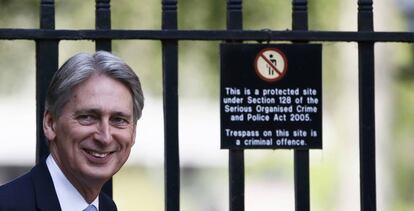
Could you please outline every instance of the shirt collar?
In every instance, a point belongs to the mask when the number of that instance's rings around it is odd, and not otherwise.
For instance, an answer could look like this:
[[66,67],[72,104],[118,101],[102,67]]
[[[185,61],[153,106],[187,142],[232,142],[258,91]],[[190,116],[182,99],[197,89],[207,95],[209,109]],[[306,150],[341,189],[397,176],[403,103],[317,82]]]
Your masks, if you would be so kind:
[[[46,163],[51,176],[57,195],[62,211],[66,211],[81,210],[85,209],[89,205],[82,196],[77,190],[70,182],[63,173],[51,155],[49,155],[46,160]],[[99,196],[90,204],[92,204],[99,209]]]

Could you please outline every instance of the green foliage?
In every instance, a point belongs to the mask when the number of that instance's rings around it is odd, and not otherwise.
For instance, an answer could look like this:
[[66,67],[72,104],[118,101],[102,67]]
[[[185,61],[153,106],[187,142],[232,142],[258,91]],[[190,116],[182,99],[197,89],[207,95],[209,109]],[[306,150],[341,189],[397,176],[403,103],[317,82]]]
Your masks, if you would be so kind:
[[225,1],[219,0],[211,0],[207,1],[203,0],[194,0],[190,1],[178,1],[178,28],[183,30],[188,29],[225,29]]
[[[398,108],[395,117],[394,131],[396,131],[392,151],[394,156],[393,159],[394,172],[393,176],[395,177],[394,182],[396,188],[395,203],[396,210],[411,210],[414,199],[414,184],[411,179],[414,178],[414,156],[411,149],[414,149],[414,141],[413,143],[414,132],[413,128],[414,122],[414,110],[412,109],[414,106],[414,98],[412,93],[414,92],[414,79],[410,72],[402,72],[403,78],[400,77],[400,82],[396,87],[396,107]],[[413,69],[412,65],[410,69]]]
[[[340,8],[342,1],[336,0],[309,0],[308,6],[309,8],[309,26],[310,30],[339,30],[339,21],[340,17],[343,12]],[[353,2],[348,2],[351,3]]]
[[[34,42],[28,41],[0,41],[0,96],[11,96],[16,95],[21,92],[23,87],[28,84],[28,76],[34,76]],[[29,0],[14,1],[12,0],[0,0],[0,12],[1,16],[0,21],[0,28],[34,28],[38,27],[38,16],[37,1]],[[35,82],[29,83],[31,86]]]
[[291,28],[291,8],[290,1],[280,1],[258,0],[254,1],[250,0],[248,1],[244,1],[244,12],[243,14],[244,28],[250,30],[259,30],[263,29],[280,30],[285,30]]
[[0,21],[0,28],[36,28],[40,25],[38,23],[39,11],[38,6],[40,0],[18,0],[20,1],[12,0],[0,0],[0,12],[1,16]]
[[[9,97],[15,96],[20,94],[27,86],[27,85],[32,86],[35,84],[34,81],[29,81],[30,77],[34,78],[35,72],[35,64],[34,57],[35,59],[34,51],[27,50],[35,48],[34,42],[28,41],[0,41],[0,96]],[[33,89],[35,87],[29,87]]]

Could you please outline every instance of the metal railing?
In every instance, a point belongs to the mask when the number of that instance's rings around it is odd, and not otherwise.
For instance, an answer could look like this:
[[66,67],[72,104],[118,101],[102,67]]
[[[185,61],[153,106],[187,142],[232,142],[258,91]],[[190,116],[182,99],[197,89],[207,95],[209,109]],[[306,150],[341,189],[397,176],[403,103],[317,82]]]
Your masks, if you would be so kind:
[[[54,0],[40,0],[40,29],[0,29],[0,40],[34,40],[36,44],[36,75],[37,127],[36,131],[37,145],[37,159],[48,154],[45,138],[41,126],[45,95],[48,84],[53,74],[58,68],[58,56],[59,40],[96,40],[96,50],[104,50],[111,51],[111,40],[159,40],[162,44],[163,83],[165,148],[165,211],[180,211],[179,195],[180,191],[178,117],[178,41],[183,40],[198,40],[232,42],[255,41],[280,41],[303,42],[315,41],[322,42],[357,42],[359,59],[359,109],[360,131],[360,186],[361,210],[367,211],[376,210],[375,126],[374,61],[374,42],[414,42],[414,33],[406,32],[373,32],[373,0],[358,0],[358,31],[308,31],[308,15],[307,0],[292,0],[292,30],[288,31],[254,30],[243,30],[242,10],[242,0],[227,0],[227,30],[177,30],[177,0],[162,0],[162,30],[111,30],[111,13],[109,0],[96,0],[96,30],[55,30],[55,9]],[[231,211],[244,211],[244,150],[229,150],[229,206]],[[295,206],[297,210],[310,210],[309,165],[309,150],[294,150],[294,159]],[[112,194],[112,181],[103,188],[105,192]]]

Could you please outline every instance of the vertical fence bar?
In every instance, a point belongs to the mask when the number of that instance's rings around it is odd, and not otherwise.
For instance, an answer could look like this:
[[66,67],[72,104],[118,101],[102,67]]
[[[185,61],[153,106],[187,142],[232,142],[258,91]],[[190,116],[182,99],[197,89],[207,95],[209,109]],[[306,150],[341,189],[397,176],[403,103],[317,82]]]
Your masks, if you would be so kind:
[[[376,210],[376,177],[375,144],[375,81],[374,77],[375,73],[374,60],[374,42],[358,42],[359,76],[359,107],[360,141],[360,189],[361,211],[372,211]],[[358,0],[358,31],[373,31],[373,0]]]
[[[244,150],[234,150],[230,149],[229,152],[229,203],[230,211],[245,211],[245,181],[244,158]],[[232,30],[242,30],[243,26],[242,11],[242,0],[227,0],[227,29]]]
[[293,0],[292,3],[292,28],[294,30],[298,30],[307,31],[308,29],[308,17],[307,0]]
[[[110,29],[111,27],[111,21],[110,4],[110,0],[96,0],[95,9],[95,27],[97,30],[104,29]],[[95,41],[95,46],[96,50],[100,50],[111,51],[111,40],[107,39],[100,39]],[[113,194],[113,186],[112,177],[110,180],[106,182],[102,189],[102,191],[109,195],[111,198]]]
[[[44,134],[42,125],[43,119],[44,108],[47,88],[50,81],[54,73],[58,67],[58,40],[36,40],[36,162],[39,162],[41,158],[42,158],[49,154],[49,151],[46,143],[46,139]],[[54,0],[41,0],[40,5],[40,29],[55,29],[55,7]]]
[[[165,207],[166,211],[179,211],[180,205],[179,201],[180,189],[179,145],[178,128],[179,123],[178,114],[179,111],[178,106],[178,40],[162,40],[163,90],[164,118],[164,159],[165,165],[164,169],[165,175]],[[162,30],[173,30],[177,29],[177,0],[162,0]]]
[[[295,211],[310,211],[310,193],[309,160],[309,150],[294,150],[294,172],[295,206]],[[297,30],[308,31],[308,21],[307,0],[292,0],[292,30]]]
[[[107,29],[111,29],[111,17],[110,4],[110,0],[96,0],[96,7],[95,14],[96,12],[95,25],[97,30]],[[96,50],[100,50],[111,51],[111,40],[105,39],[99,39],[101,40],[96,40],[95,44],[96,46]]]

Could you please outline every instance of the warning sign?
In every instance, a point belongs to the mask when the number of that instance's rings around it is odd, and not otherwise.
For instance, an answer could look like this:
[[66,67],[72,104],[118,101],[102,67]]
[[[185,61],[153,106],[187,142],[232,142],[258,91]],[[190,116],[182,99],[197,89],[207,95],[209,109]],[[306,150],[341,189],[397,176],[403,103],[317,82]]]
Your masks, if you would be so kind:
[[255,60],[255,68],[256,72],[260,78],[264,79],[263,80],[271,82],[279,80],[286,74],[287,69],[287,65],[288,63],[285,55],[279,49],[275,48],[266,48],[259,52]]
[[220,48],[221,52],[221,64],[220,81],[221,149],[322,149],[322,46],[318,44],[290,44],[272,45],[250,44],[222,44]]

